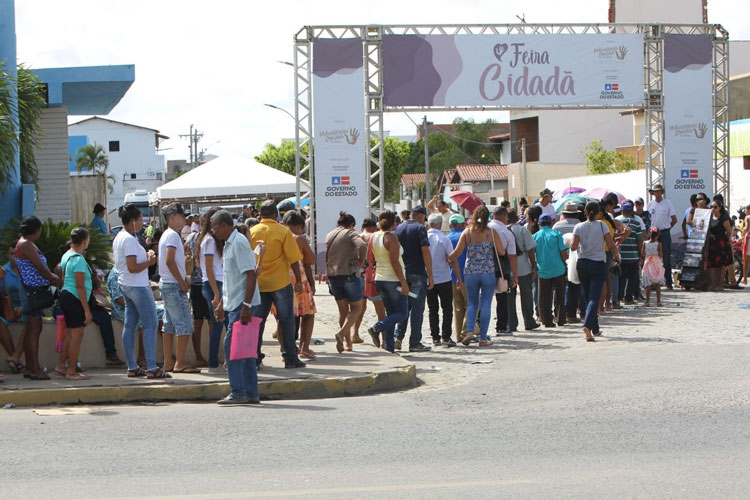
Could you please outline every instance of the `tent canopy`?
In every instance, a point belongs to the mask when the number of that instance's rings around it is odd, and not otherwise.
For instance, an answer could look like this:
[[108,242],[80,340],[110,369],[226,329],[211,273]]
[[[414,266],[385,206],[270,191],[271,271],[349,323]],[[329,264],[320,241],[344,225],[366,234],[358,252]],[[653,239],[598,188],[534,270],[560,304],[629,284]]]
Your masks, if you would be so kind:
[[[200,166],[157,188],[157,192],[159,200],[211,200],[234,199],[277,194],[287,194],[296,192],[296,177],[237,154],[225,154]],[[300,190],[309,191],[309,185],[307,181],[301,180]]]

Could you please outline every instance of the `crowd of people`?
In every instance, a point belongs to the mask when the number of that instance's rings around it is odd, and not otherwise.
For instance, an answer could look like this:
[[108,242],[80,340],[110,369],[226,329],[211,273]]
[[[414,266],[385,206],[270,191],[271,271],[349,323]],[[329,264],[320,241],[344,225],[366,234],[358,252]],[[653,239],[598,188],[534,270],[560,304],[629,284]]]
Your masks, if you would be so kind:
[[[318,356],[310,347],[316,315],[315,255],[306,236],[309,219],[291,206],[282,212],[273,200],[266,200],[257,210],[247,204],[239,218],[217,207],[196,216],[188,215],[178,202],[163,208],[164,230],[160,231],[153,222],[145,227],[139,208],[128,204],[120,210],[122,228],[112,241],[113,265],[102,283],[85,258],[90,236],[86,227],[73,229],[59,265],[51,271],[35,243],[43,226],[37,217],[27,217],[21,223],[19,239],[8,248],[10,261],[0,272],[11,305],[0,322],[0,342],[7,352],[9,369],[32,380],[50,379],[38,358],[43,312],[50,307],[62,323],[56,342],[60,355],[54,371],[69,380],[86,380],[78,359],[85,325],[98,324],[110,367],[126,365],[126,376],[159,379],[182,373],[226,373],[232,390],[219,404],[251,404],[259,402],[257,371],[263,367],[263,336],[268,315],[276,317],[276,337],[287,369],[301,369]],[[426,352],[437,346],[492,346],[491,315],[495,309],[495,336],[511,335],[522,326],[527,331],[579,323],[588,342],[603,334],[598,316],[637,302],[662,307],[661,286],[672,288],[671,229],[679,222],[674,208],[659,184],[650,191],[654,200],[619,201],[614,193],[599,201],[566,204],[558,217],[549,189],[542,191],[536,204],[516,210],[506,201],[491,212],[485,204],[477,207],[467,219],[436,198],[401,215],[386,210],[361,222],[360,231],[353,216],[341,211],[335,229],[325,236],[327,285],[339,311],[339,328],[335,337],[339,354],[364,341],[359,330],[366,330],[373,344],[388,351]],[[683,232],[693,231],[696,208],[712,210],[705,262],[712,290],[741,285],[735,282],[731,245],[735,229],[719,195],[710,199],[702,193],[694,196],[683,218]],[[253,358],[231,358],[233,330],[256,321],[259,337]],[[739,222],[744,240],[744,284],[750,259],[750,209]],[[122,321],[125,362],[116,354],[111,318]],[[6,326],[13,321],[25,323],[21,340],[15,346]],[[200,334],[205,321],[209,323],[208,360],[202,355]],[[362,325],[368,301],[379,319],[373,325]],[[99,221],[104,207],[97,205],[92,226],[103,233],[109,229]],[[426,307],[432,345],[422,342]],[[162,338],[163,359],[157,360],[157,338]],[[192,343],[196,362],[188,363],[187,351]],[[223,363],[219,360],[223,334]],[[162,303],[154,299],[157,288]]]

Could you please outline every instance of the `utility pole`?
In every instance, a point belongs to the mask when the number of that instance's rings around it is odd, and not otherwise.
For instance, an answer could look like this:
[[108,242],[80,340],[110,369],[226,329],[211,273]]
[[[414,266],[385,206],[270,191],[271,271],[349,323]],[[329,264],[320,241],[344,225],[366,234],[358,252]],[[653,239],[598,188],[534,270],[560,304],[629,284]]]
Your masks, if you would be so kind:
[[521,150],[521,158],[522,180],[522,196],[525,197],[528,193],[526,192],[527,190],[526,154],[526,138],[521,138],[521,144],[520,142]]
[[179,137],[184,138],[188,137],[189,143],[189,147],[190,163],[191,169],[196,167],[198,162],[198,142],[203,138],[203,133],[198,131],[191,123],[189,134],[180,134]]
[[425,186],[425,200],[429,201],[431,198],[431,194],[430,183],[431,185],[429,162],[429,153],[428,136],[427,125],[428,123],[425,115],[423,118],[423,136],[425,151],[425,171],[426,177]]

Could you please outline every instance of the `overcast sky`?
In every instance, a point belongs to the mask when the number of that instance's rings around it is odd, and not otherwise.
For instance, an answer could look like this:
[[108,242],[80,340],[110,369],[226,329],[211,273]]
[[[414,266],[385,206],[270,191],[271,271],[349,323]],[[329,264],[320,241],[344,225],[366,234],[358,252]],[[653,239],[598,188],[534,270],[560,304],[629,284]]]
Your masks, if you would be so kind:
[[[275,61],[292,61],[292,37],[304,25],[508,23],[518,22],[516,15],[525,14],[527,22],[607,22],[608,0],[464,0],[377,0],[365,1],[303,0],[243,1],[235,0],[16,0],[18,60],[34,68],[120,64],[135,64],[136,82],[108,117],[156,129],[173,138],[163,145],[168,159],[187,158],[187,142],[176,137],[187,132],[191,123],[205,133],[201,146],[211,153],[236,152],[250,156],[260,153],[267,142],[276,143],[295,134],[291,117],[262,105],[268,102],[293,112],[293,69]],[[721,23],[728,29],[731,39],[750,39],[746,0],[709,0],[709,22]],[[415,135],[414,127],[405,115],[387,114],[384,127],[397,135]],[[507,113],[460,114],[460,116],[507,121]],[[450,122],[457,114],[431,113],[427,118],[437,123]],[[414,113],[411,118],[418,122],[422,115]],[[75,122],[83,117],[71,117]]]

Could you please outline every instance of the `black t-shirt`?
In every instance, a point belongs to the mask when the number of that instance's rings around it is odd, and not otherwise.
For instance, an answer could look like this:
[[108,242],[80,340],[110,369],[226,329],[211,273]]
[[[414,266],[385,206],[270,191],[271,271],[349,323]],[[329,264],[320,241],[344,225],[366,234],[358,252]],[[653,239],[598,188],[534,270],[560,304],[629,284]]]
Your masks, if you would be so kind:
[[408,220],[398,226],[395,233],[403,249],[403,258],[406,274],[413,274],[427,276],[426,271],[425,264],[422,253],[422,247],[429,247],[429,243],[426,226],[413,220]]
[[722,213],[718,219],[711,217],[709,226],[709,230],[712,236],[717,240],[722,239],[727,240],[726,231],[723,225],[725,221],[730,221],[731,225],[731,219],[726,213]]

